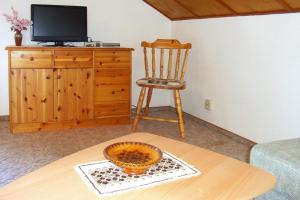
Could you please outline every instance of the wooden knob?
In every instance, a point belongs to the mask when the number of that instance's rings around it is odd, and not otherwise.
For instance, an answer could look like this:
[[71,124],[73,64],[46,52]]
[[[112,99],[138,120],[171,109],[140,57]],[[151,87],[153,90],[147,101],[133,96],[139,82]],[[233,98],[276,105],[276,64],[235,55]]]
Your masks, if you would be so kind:
[[34,61],[34,57],[30,57],[30,61]]

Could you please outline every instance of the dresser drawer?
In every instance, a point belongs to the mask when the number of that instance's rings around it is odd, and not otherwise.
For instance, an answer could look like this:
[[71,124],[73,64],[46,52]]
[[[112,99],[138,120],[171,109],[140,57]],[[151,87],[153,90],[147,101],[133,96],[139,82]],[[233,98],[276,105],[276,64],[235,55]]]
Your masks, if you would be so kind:
[[123,84],[121,85],[96,85],[95,88],[95,102],[110,101],[128,101],[130,96],[130,89],[129,84]]
[[114,102],[97,102],[94,107],[95,111],[95,117],[104,117],[108,116],[125,115],[130,115],[130,105],[129,101],[116,101]]
[[95,57],[94,66],[97,67],[103,67],[103,68],[107,67],[112,68],[110,67],[125,68],[130,68],[131,62],[131,51],[118,51],[108,50],[106,51],[95,51]]
[[125,68],[116,69],[112,69],[104,68],[106,69],[100,68],[98,68],[94,70],[95,84],[96,86],[100,86],[100,85],[104,86],[107,85],[126,84],[130,84],[130,70]]
[[93,52],[91,51],[55,51],[54,54],[54,67],[57,68],[82,68],[87,67],[85,68],[93,67]]
[[52,68],[52,51],[12,51],[11,54],[11,68]]

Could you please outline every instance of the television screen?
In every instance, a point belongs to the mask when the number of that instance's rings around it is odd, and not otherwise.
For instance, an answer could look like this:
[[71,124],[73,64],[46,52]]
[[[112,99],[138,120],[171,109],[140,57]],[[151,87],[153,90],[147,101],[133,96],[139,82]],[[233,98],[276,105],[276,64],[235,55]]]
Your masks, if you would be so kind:
[[33,23],[32,28],[32,41],[49,42],[80,42],[87,41],[87,7],[75,6],[42,5],[32,4],[31,7],[31,19]]

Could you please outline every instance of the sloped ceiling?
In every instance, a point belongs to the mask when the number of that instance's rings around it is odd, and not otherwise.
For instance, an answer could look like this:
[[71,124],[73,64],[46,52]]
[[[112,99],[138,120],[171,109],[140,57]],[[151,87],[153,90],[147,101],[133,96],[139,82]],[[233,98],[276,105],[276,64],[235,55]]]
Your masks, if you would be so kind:
[[167,17],[172,20],[177,20],[207,18],[219,17],[234,16],[254,15],[267,14],[291,13],[296,12],[300,12],[300,0],[144,0],[144,1]]

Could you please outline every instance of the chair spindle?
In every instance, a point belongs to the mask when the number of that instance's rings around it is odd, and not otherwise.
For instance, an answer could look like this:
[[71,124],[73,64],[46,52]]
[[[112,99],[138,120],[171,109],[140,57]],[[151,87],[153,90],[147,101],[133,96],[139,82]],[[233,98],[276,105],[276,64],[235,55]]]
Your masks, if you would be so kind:
[[[185,73],[187,66],[187,59],[189,51],[192,46],[190,43],[182,44],[177,40],[167,39],[159,39],[152,43],[143,41],[141,44],[144,49],[144,58],[146,74],[146,78],[144,78],[137,80],[137,84],[141,89],[141,90],[137,105],[137,110],[136,115],[134,119],[132,130],[135,131],[137,130],[138,123],[140,119],[149,120],[154,120],[166,122],[173,122],[178,123],[180,135],[183,139],[185,136],[184,123],[184,116],[182,108],[182,104],[180,94],[181,90],[185,89],[185,83],[184,79]],[[178,120],[172,119],[148,116],[149,112],[150,102],[152,97],[153,89],[160,89],[173,90],[174,92],[174,96],[176,109]],[[148,89],[146,100],[146,105],[143,110],[143,104],[145,97],[146,93],[146,89]],[[157,81],[156,79],[158,78],[163,80]],[[160,56],[160,58],[156,58],[156,56]],[[150,49],[153,51],[150,54]],[[152,67],[150,67],[151,63],[152,60]],[[158,69],[155,68],[157,64]],[[174,62],[173,59],[173,53],[174,55]],[[165,66],[168,69],[164,69]],[[173,66],[176,69],[172,69]]]
[[167,79],[170,79],[171,75],[172,61],[172,56],[173,52],[172,49],[169,49],[169,53],[168,66],[168,70]]
[[160,79],[164,78],[163,77],[163,73],[164,69],[163,71],[164,65],[164,49],[160,49]]
[[152,78],[155,78],[156,74],[155,72],[156,68],[156,64],[155,53],[155,48],[152,48]]
[[177,52],[176,64],[174,78],[176,81],[178,78],[178,73],[180,64],[181,50],[182,49],[178,49]]
[[185,73],[187,65],[187,59],[189,51],[189,49],[186,49],[184,58],[183,65],[182,67],[180,80],[184,80]]
[[148,48],[144,47],[144,58],[145,72],[146,78],[149,78],[149,69],[148,62],[147,49]]

